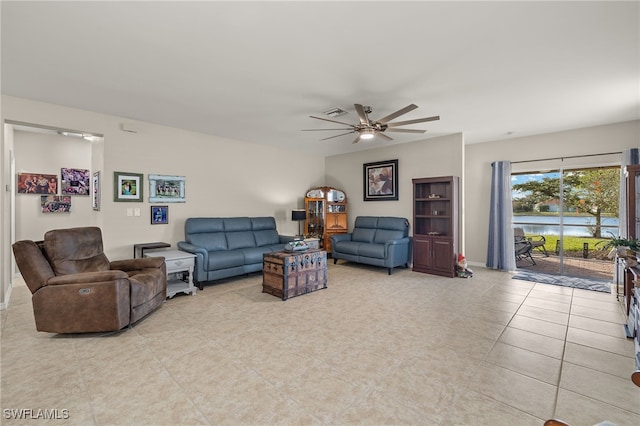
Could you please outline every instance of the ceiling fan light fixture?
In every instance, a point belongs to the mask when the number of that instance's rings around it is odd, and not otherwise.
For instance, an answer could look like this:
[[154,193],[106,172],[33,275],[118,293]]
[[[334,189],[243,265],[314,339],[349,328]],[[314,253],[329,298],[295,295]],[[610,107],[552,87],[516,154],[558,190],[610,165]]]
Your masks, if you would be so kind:
[[373,129],[363,129],[360,133],[360,139],[366,140],[373,139],[375,135],[375,133]]

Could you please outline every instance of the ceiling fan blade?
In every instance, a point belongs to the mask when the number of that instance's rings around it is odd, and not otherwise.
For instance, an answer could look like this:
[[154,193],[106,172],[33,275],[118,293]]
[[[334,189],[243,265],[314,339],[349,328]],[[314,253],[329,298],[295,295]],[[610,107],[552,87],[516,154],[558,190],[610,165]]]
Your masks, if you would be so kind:
[[417,108],[419,108],[414,104],[410,104],[410,105],[387,116],[377,120],[376,121],[382,124],[384,124],[388,122]]
[[321,139],[322,140],[326,140],[338,137],[352,133],[354,133],[354,131],[350,131],[350,132],[345,133],[329,137]]
[[423,118],[419,119],[409,120],[401,122],[389,123],[387,125],[390,129],[390,127],[394,127],[412,124],[438,120],[441,118],[438,116],[435,116],[431,117]]
[[393,140],[394,139],[390,137],[383,133],[377,131],[376,136],[378,136],[389,141]]
[[354,141],[353,140],[352,144],[355,144],[359,142],[360,140],[360,136],[358,135]]
[[351,124],[329,119],[324,118],[320,117],[312,116],[308,116],[311,118],[317,119],[321,120],[335,123],[339,124],[346,125],[352,128],[354,127],[356,127]]
[[425,133],[426,131],[427,130],[423,130],[405,129],[387,128],[386,131],[389,132],[393,132],[412,133]]
[[359,117],[360,121],[361,124],[366,125],[370,125],[368,116],[367,115],[362,104],[354,104],[354,106]]
[[300,131],[325,131],[329,130],[333,131],[344,130],[349,130],[353,131],[353,129],[351,128],[340,128],[338,129],[303,129]]

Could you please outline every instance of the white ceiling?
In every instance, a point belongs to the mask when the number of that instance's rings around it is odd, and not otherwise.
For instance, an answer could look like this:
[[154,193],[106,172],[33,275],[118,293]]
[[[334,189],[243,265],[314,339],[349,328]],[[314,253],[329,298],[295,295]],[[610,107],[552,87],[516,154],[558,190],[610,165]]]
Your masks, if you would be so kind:
[[[307,2],[217,2],[2,2],[2,93],[240,140],[329,155],[462,132],[467,144],[640,119],[640,10],[638,1],[616,2],[397,2]],[[353,103],[372,106],[374,120],[415,102],[420,107],[394,121],[440,115],[440,121],[406,126],[429,131],[424,135],[392,133],[393,142],[378,141],[353,144],[354,134],[323,141],[319,139],[344,132],[304,132],[300,130],[342,127],[307,117],[337,106],[350,112],[339,121],[358,122]]]

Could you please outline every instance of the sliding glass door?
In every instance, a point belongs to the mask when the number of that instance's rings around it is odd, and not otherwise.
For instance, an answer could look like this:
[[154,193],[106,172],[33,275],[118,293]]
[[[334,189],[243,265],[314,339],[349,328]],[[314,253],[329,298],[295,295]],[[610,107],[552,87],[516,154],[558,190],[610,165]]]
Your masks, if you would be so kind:
[[612,277],[612,263],[604,246],[611,235],[617,234],[618,218],[619,167],[608,167],[565,169],[561,167],[554,170],[516,173],[512,175],[514,227],[516,239],[520,232],[531,245],[531,256],[520,256],[516,266],[544,273],[577,276],[587,276],[608,279]]

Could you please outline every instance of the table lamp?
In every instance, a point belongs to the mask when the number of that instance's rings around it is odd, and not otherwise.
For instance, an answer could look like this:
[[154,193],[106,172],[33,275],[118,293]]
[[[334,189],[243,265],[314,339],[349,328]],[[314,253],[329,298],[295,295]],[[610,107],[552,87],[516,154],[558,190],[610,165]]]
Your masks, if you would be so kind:
[[306,220],[306,211],[303,209],[296,209],[292,210],[291,220],[294,221],[298,221],[299,225],[299,231],[298,236],[302,237],[301,224],[300,222]]

